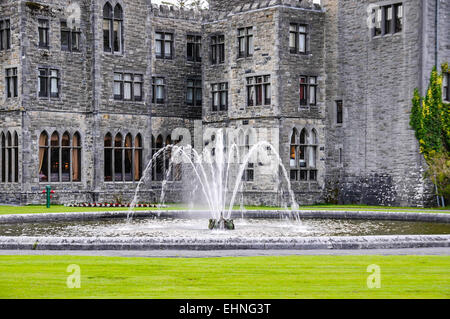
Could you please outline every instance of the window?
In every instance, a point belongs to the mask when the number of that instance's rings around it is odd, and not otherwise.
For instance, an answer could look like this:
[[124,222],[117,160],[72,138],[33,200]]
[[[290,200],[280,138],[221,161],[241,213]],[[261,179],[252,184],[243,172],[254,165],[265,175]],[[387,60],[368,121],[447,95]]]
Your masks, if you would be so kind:
[[170,150],[162,150],[167,146],[172,144],[171,136],[169,134],[164,141],[162,134],[157,136],[156,141],[152,135],[152,156],[155,160],[155,164],[153,165],[152,176],[152,181],[163,181],[166,177],[168,180],[172,178],[166,175],[169,170],[171,153]]
[[211,64],[221,64],[225,62],[225,39],[224,35],[219,35],[215,36],[211,36]]
[[271,105],[271,93],[270,74],[265,76],[256,76],[247,78],[247,106],[252,106]]
[[143,75],[139,74],[125,73],[120,73],[116,72],[114,75],[114,100],[135,101],[142,101],[143,97]]
[[17,97],[18,95],[18,89],[17,72],[17,68],[7,68],[6,71],[5,84],[6,82],[6,94],[7,98]]
[[12,135],[10,132],[0,134],[0,161],[1,165],[0,176],[0,183],[15,183],[19,182],[19,164],[18,141],[18,134],[14,131]]
[[317,103],[317,77],[313,76],[301,76],[300,79],[300,85],[299,89],[300,97],[300,107],[307,108],[310,106],[315,106]]
[[40,19],[38,21],[39,47],[46,48],[50,47],[49,46],[49,22],[48,20]]
[[450,101],[450,73],[444,73],[443,76],[443,100],[446,101]]
[[173,33],[156,32],[155,36],[156,48],[156,58],[165,59],[172,59],[173,57],[172,51],[173,51]]
[[104,182],[134,182],[139,181],[142,177],[142,165],[143,143],[141,135],[137,134],[133,139],[132,133],[127,134],[124,139],[121,133],[117,133],[113,140],[111,133],[106,133],[104,140]]
[[187,38],[187,59],[188,61],[201,62],[201,36],[188,35]]
[[193,79],[187,81],[187,92],[186,101],[187,105],[192,106],[201,107],[202,105],[202,81],[200,80],[193,80]]
[[[239,144],[240,164],[244,163],[244,160],[248,155],[254,143],[254,135],[252,131],[249,131],[245,133],[241,131],[238,138],[239,140]],[[254,169],[255,165],[252,157],[250,157],[249,161],[243,173],[242,177],[242,181],[249,182],[254,182]]]
[[299,135],[297,130],[294,128],[291,136],[290,147],[290,177],[292,181],[313,181],[317,180],[317,168],[316,164],[317,158],[317,135],[314,129],[309,133],[304,128]]
[[342,124],[343,122],[343,103],[340,99],[339,101],[336,101],[336,123],[338,124]]
[[152,103],[160,104],[164,104],[165,102],[165,79],[161,77],[153,77],[152,80]]
[[56,130],[51,136],[49,141],[48,135],[45,131],[41,133],[39,140],[39,182],[81,182],[81,141],[80,134],[77,132],[72,135],[65,131],[61,137]]
[[306,53],[307,51],[307,25],[301,24],[290,24],[289,42],[290,50],[291,53]]
[[66,51],[80,51],[80,36],[81,34],[79,29],[75,28],[72,29],[68,28],[67,24],[64,20],[61,23],[61,50]]
[[103,6],[103,37],[104,51],[114,53],[123,53],[123,11],[120,5],[118,4],[114,7],[114,11],[109,1]]
[[59,97],[60,86],[59,81],[60,83],[59,71],[55,69],[43,68],[39,68],[39,74],[38,89],[40,97]]
[[228,109],[228,83],[224,82],[225,83],[220,83],[212,84],[212,110],[213,112],[220,111],[227,111]]
[[372,32],[373,36],[381,36],[389,34],[393,34],[401,32],[403,28],[403,7],[401,3],[396,3],[398,4],[393,4],[379,7],[373,10],[374,21],[374,26]]
[[8,19],[4,20],[0,20],[0,51],[3,50],[7,50],[11,48],[11,39],[10,20]]
[[253,35],[253,27],[248,27],[246,28],[242,28],[238,29],[238,56],[239,58],[252,56],[254,52]]

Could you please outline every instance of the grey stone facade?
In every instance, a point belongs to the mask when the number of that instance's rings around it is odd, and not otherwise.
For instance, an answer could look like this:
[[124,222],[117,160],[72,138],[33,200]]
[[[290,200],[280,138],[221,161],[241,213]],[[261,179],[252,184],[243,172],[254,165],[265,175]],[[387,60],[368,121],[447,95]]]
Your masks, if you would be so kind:
[[[48,183],[55,190],[54,201],[59,203],[115,201],[119,198],[129,201],[138,183],[105,181],[104,138],[108,133],[143,137],[142,163],[143,169],[152,156],[152,142],[161,136],[164,142],[170,137],[173,142],[183,135],[183,142],[201,150],[205,143],[201,133],[210,128],[227,128],[250,135],[252,144],[266,140],[274,145],[290,175],[291,134],[295,130],[317,135],[314,145],[317,175],[311,179],[290,181],[298,202],[304,204],[331,202],[394,205],[428,205],[433,196],[431,187],[422,177],[425,165],[409,123],[410,102],[414,88],[419,87],[424,94],[432,65],[450,61],[450,3],[439,0],[438,29],[436,33],[436,0],[389,1],[358,0],[323,0],[320,5],[304,0],[210,1],[210,9],[200,12],[155,5],[149,0],[43,0],[34,2],[21,0],[0,0],[0,20],[9,18],[11,27],[11,49],[0,51],[0,132],[18,134],[18,181],[0,183],[0,203],[21,204],[44,203],[42,191]],[[81,182],[39,182],[39,136],[44,131],[49,134],[79,133],[81,137]],[[283,172],[270,168],[269,162],[255,159],[254,180],[245,182],[243,189],[248,204],[282,204],[279,177]],[[404,10],[403,32],[381,37],[373,37],[367,21],[369,4],[382,5],[402,2]],[[105,52],[103,46],[103,8],[106,2],[123,8],[123,45],[120,53]],[[80,52],[61,51],[60,21],[67,18],[66,8],[73,3],[80,6]],[[143,78],[143,101],[119,101],[114,98],[114,72],[141,74]],[[270,76],[270,104],[262,106],[247,106],[247,77]],[[57,69],[60,75],[60,97],[38,97],[38,69],[43,67]],[[289,52],[289,26],[294,23],[308,26],[306,54]],[[315,106],[299,107],[299,80],[301,76],[316,77],[317,85]],[[238,58],[238,29],[253,27],[254,52],[251,57]],[[228,82],[228,110],[212,111],[212,84]],[[156,57],[155,32],[173,33],[172,56],[169,60]],[[186,86],[190,79],[202,79],[202,108],[186,104]],[[202,36],[202,62],[187,61],[187,35]],[[211,35],[224,35],[225,61],[219,64],[211,64]],[[6,69],[15,67],[18,72],[18,97],[6,97]],[[38,19],[49,19],[49,48],[40,48],[38,44]],[[152,202],[158,198],[162,182],[153,180],[142,188],[142,197]],[[164,103],[152,102],[152,77],[164,78]],[[168,201],[183,200],[182,182],[170,182]],[[343,124],[336,124],[336,103],[343,100]]]

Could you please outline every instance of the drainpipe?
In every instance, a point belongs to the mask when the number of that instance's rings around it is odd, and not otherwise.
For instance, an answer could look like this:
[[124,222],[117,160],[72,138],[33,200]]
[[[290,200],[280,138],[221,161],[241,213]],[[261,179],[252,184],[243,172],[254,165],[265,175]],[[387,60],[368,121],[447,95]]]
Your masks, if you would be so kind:
[[435,0],[436,4],[435,9],[436,7],[435,14],[435,63],[437,70],[438,68],[438,55],[439,45],[438,41],[439,31],[439,14],[440,4],[440,0]]

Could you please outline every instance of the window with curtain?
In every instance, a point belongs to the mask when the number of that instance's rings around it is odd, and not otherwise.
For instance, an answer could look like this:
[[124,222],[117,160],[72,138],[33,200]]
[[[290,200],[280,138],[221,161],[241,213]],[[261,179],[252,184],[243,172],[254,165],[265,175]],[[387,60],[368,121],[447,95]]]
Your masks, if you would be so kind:
[[270,75],[266,75],[264,76],[256,76],[247,78],[247,106],[254,106],[271,105],[271,88]]
[[313,76],[301,76],[300,78],[299,89],[299,97],[300,107],[305,108],[307,108],[311,106],[316,106],[317,104],[317,77]]
[[165,102],[165,79],[162,77],[152,77],[152,103],[160,104],[164,104]]
[[134,138],[131,133],[127,133],[124,137],[121,133],[117,133],[114,137],[111,133],[107,133],[104,138],[104,182],[135,182],[140,180],[142,176],[142,164],[143,144],[141,134],[137,134]]
[[290,140],[290,179],[293,181],[313,181],[317,180],[317,134],[314,129],[309,132],[304,128],[300,133],[294,128],[291,135]]
[[49,46],[49,20],[43,19],[38,19],[38,43],[39,47],[44,48],[48,48]]
[[0,183],[15,183],[19,182],[19,170],[18,135],[16,131],[12,133],[8,131],[6,134],[3,131],[0,135],[0,161],[1,165],[0,176]]
[[72,135],[66,131],[61,135],[56,130],[50,137],[45,131],[40,134],[39,141],[39,182],[81,182],[81,141],[80,134],[77,132]]
[[215,36],[211,36],[211,64],[221,64],[225,62],[225,39],[224,35],[213,35]]
[[293,53],[307,53],[307,42],[308,30],[308,26],[304,24],[290,24],[289,33],[289,42],[290,52]]
[[114,74],[114,80],[113,91],[115,100],[131,101],[143,101],[143,74],[124,73],[116,72]]
[[249,57],[253,56],[254,50],[253,31],[253,27],[245,27],[247,28],[242,28],[238,29],[238,58]]
[[173,57],[173,42],[174,44],[173,37],[173,33],[161,32],[156,32],[155,35],[155,48],[156,58],[161,59],[172,59]]
[[402,32],[403,28],[403,3],[396,3],[375,8],[372,12],[373,17],[373,21],[372,36],[382,36]]
[[202,81],[199,79],[189,79],[187,82],[187,87],[186,102],[188,106],[192,106],[201,107],[202,105]]
[[73,28],[69,28],[66,21],[61,21],[60,27],[61,29],[61,50],[66,51],[71,51],[73,52],[80,51],[80,38],[81,34],[80,29],[75,27]]
[[212,110],[213,112],[220,111],[227,111],[228,109],[228,85],[227,81],[222,83],[215,83],[211,85],[212,101]]
[[201,56],[201,43],[202,37],[197,35],[187,35],[187,60],[190,61],[196,62],[200,62],[202,61]]
[[18,95],[18,87],[17,72],[17,68],[7,68],[6,71],[5,81],[6,85],[6,97],[9,98],[17,97]]
[[58,70],[49,68],[39,68],[38,83],[38,91],[39,97],[47,97],[58,98],[60,93],[60,75]]

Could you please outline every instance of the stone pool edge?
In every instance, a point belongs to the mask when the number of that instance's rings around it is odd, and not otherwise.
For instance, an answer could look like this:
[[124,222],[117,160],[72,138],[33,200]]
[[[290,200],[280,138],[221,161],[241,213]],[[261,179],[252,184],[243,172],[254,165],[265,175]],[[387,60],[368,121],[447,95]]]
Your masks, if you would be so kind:
[[196,250],[200,251],[219,250],[343,250],[378,249],[425,248],[450,247],[450,235],[397,235],[393,236],[366,236],[344,237],[306,237],[284,238],[271,238],[260,240],[232,239],[192,239],[184,238],[172,239],[162,238],[116,237],[112,238],[100,237],[93,238],[77,237],[64,238],[58,237],[0,237],[0,250],[47,250],[60,251],[64,250],[91,251],[114,250],[118,251],[131,250],[141,251],[146,250]]
[[[233,220],[244,216],[247,218],[280,218],[292,216],[297,216],[301,219],[323,218],[324,219],[343,219],[374,220],[410,221],[427,222],[450,223],[450,214],[442,213],[434,213],[382,211],[330,211],[324,210],[298,211],[294,212],[290,211],[264,210],[259,211],[233,211],[232,216]],[[25,214],[0,215],[0,224],[13,224],[24,223],[47,222],[72,221],[80,221],[97,220],[115,218],[128,218],[128,211],[118,211],[106,212],[59,213]],[[179,210],[177,211],[139,211],[133,212],[131,216],[135,218],[209,218],[210,214],[206,211],[187,211]]]

